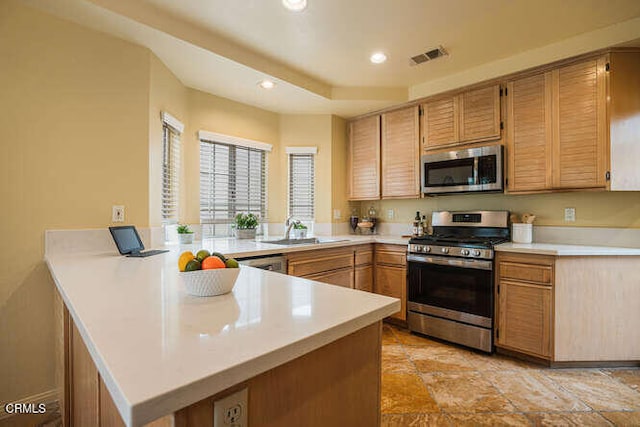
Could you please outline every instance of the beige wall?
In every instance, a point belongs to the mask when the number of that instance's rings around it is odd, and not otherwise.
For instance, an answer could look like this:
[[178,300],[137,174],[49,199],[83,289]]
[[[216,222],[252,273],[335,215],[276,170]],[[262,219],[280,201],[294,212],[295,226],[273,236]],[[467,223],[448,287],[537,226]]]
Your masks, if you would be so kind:
[[272,214],[271,209],[283,203],[283,197],[280,190],[282,165],[280,163],[280,150],[278,146],[279,136],[279,119],[278,114],[188,88],[188,105],[189,113],[188,126],[183,139],[184,143],[185,191],[186,214],[182,221],[190,223],[199,223],[199,141],[197,137],[197,131],[203,130],[274,144],[274,149],[267,157],[269,174],[268,181],[268,214],[270,221]]
[[347,131],[347,122],[343,118],[336,116],[332,116],[332,159],[331,166],[332,170],[331,174],[332,182],[332,210],[336,209],[340,210],[341,218],[337,219],[332,217],[334,222],[346,222],[351,213],[349,204],[347,200]]
[[0,403],[54,389],[53,284],[43,260],[43,230],[51,228],[105,227],[110,224],[112,204],[125,204],[127,222],[146,227],[148,219],[148,128],[149,54],[147,50],[35,11],[11,0],[0,1],[0,57],[2,61],[0,76],[0,174],[0,190],[3,206],[0,222],[0,234],[3,242],[0,251]]
[[[149,191],[149,224],[154,227],[162,224],[161,206],[162,174],[163,139],[161,112],[168,112],[182,122],[185,126],[185,137],[181,138],[185,140],[187,136],[191,134],[188,124],[189,111],[188,106],[188,90],[175,76],[154,54],[150,52],[149,101]],[[186,203],[180,203],[179,218],[186,218]],[[179,197],[185,199],[186,185],[181,185]],[[182,174],[180,182],[185,183],[185,168],[181,167]],[[185,162],[185,150],[183,148],[180,161]]]
[[[530,195],[477,194],[430,197],[418,200],[394,200],[360,203],[361,212],[367,209],[373,204],[377,209],[382,221],[411,223],[417,210],[426,215],[435,210],[468,210],[472,209],[507,210],[518,213],[530,212],[536,215],[535,225],[599,227],[619,227],[640,228],[640,192],[569,192],[562,193]],[[576,223],[564,223],[564,210],[567,206],[576,208]],[[391,220],[387,219],[388,209],[394,209],[395,219]]]

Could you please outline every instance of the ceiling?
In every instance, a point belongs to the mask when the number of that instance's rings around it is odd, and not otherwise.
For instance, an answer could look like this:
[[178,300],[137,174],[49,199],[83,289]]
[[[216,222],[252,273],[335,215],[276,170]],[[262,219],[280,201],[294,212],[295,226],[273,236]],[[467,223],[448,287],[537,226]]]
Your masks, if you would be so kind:
[[[347,117],[397,104],[459,85],[471,83],[581,53],[617,44],[636,45],[640,35],[640,0],[630,0],[310,0],[306,11],[295,13],[282,8],[281,0],[24,0],[24,2],[84,25],[148,47],[189,87],[281,113],[331,113]],[[409,66],[409,58],[439,45],[444,46],[450,56],[417,66]],[[380,66],[369,63],[369,54],[378,50],[385,52],[389,60]],[[278,85],[268,92],[255,84],[266,77],[272,78]]]

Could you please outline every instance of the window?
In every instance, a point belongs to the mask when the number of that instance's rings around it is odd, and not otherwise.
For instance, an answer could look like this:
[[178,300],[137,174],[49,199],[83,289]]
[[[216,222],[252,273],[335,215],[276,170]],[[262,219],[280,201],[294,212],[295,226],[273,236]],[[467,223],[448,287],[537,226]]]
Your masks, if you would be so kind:
[[[224,142],[219,141],[226,138],[222,135],[215,141],[216,134],[205,133],[204,138],[201,131],[200,152],[200,217],[205,237],[220,236],[230,236],[232,231],[231,225],[236,214],[241,213],[253,213],[259,216],[262,224],[266,221],[266,170],[267,164],[266,151],[257,147],[239,145],[235,140]],[[250,144],[257,145],[262,143]]]
[[312,222],[314,219],[314,188],[315,184],[314,179],[314,151],[308,150],[308,147],[288,147],[287,150],[289,154],[289,196],[288,209],[289,215],[298,220]]
[[174,224],[178,222],[179,210],[179,187],[180,165],[180,136],[185,127],[176,119],[165,112],[162,113],[163,131],[162,179],[161,209],[162,211],[162,220],[164,224]]

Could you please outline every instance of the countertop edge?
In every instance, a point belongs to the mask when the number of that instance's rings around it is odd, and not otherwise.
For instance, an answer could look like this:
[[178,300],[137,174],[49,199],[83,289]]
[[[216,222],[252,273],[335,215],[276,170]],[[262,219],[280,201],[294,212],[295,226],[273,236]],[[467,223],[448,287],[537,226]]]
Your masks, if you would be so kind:
[[556,256],[640,256],[640,248],[611,247],[607,246],[575,245],[571,245],[547,243],[527,243],[529,244],[508,242],[495,246],[494,250],[498,252],[503,252],[533,254]]

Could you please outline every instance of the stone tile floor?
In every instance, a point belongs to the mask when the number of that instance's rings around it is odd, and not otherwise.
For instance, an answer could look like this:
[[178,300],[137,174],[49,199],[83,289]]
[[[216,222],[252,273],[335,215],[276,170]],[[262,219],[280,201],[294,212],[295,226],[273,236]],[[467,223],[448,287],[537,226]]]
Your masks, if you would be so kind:
[[383,328],[382,373],[382,427],[434,426],[640,426],[640,368],[577,369],[551,369],[498,355],[487,355],[411,334],[407,330],[385,324]]

